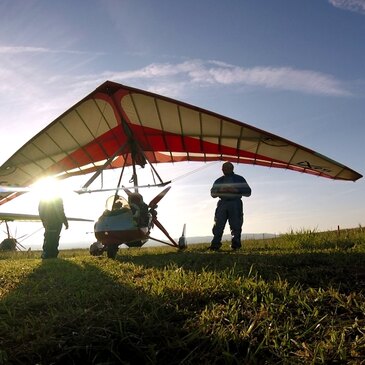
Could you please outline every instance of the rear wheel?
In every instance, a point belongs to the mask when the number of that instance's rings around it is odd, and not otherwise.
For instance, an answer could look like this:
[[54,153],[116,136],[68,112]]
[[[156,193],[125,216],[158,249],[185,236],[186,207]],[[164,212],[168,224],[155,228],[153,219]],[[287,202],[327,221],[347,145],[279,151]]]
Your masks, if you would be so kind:
[[118,251],[118,244],[108,244],[106,248],[107,253],[107,257],[113,259],[115,259],[116,255]]

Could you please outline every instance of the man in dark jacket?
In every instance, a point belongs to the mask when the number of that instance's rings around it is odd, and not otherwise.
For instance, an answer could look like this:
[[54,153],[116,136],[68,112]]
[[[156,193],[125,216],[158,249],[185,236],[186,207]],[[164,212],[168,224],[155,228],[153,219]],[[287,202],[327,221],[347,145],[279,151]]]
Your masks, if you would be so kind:
[[241,236],[243,221],[243,209],[242,196],[249,197],[251,194],[251,189],[246,181],[242,176],[238,175],[233,172],[234,168],[233,164],[229,162],[225,162],[222,166],[223,176],[219,178],[215,181],[211,190],[211,196],[214,198],[218,197],[219,199],[215,212],[213,231],[214,236],[209,249],[218,251],[222,244],[221,241],[224,230],[227,220],[228,220],[230,226],[232,238],[231,243],[231,248],[234,250],[241,248]]
[[42,258],[45,259],[52,258],[56,258],[58,255],[58,250],[60,234],[62,227],[63,223],[68,230],[68,221],[65,215],[64,211],[63,200],[59,197],[57,197],[53,199],[45,199],[40,201],[38,209],[41,220],[45,229],[44,238]]

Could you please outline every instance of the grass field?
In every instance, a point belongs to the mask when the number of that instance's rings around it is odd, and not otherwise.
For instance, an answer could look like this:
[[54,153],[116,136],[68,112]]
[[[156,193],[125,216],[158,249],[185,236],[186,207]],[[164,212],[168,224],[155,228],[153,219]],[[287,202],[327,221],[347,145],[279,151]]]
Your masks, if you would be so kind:
[[120,250],[116,260],[88,256],[88,250],[61,251],[59,259],[41,261],[39,252],[0,253],[0,364],[247,364],[365,364],[365,231],[360,227],[350,231],[320,233],[304,231],[267,240],[246,242],[242,251],[231,252],[226,242],[221,252],[210,252],[206,250],[207,245],[192,245],[181,253],[169,247]]

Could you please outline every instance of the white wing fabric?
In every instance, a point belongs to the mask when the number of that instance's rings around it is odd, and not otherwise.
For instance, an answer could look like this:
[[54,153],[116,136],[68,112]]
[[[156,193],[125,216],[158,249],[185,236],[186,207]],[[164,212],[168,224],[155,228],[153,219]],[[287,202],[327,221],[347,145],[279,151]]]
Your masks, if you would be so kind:
[[[239,163],[286,169],[333,179],[355,181],[363,176],[353,170],[316,152],[285,139],[233,119],[166,97],[112,82],[107,81],[56,119],[21,148],[0,167],[0,186],[29,186],[41,177],[52,176],[63,178],[95,171],[109,159],[113,159],[108,168],[115,168],[132,165],[132,155],[137,164],[144,165],[147,159],[151,163],[190,161],[208,161],[221,160]],[[0,192],[0,205],[22,193]]]

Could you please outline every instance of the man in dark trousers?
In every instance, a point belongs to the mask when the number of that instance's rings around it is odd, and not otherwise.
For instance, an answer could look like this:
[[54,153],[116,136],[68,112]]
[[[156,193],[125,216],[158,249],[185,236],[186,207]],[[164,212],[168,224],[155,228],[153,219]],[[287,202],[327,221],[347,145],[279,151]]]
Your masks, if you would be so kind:
[[63,223],[68,230],[68,221],[65,215],[64,211],[63,200],[59,197],[57,197],[53,199],[45,199],[40,201],[38,209],[41,220],[45,229],[44,238],[42,258],[45,259],[52,258],[56,258],[58,255],[58,250],[60,235],[62,228]]
[[251,194],[251,189],[246,181],[242,176],[238,175],[233,172],[234,168],[233,164],[229,162],[225,162],[222,166],[223,176],[219,178],[215,181],[211,190],[211,196],[214,198],[219,198],[215,212],[213,231],[214,236],[209,249],[215,251],[220,249],[222,237],[227,220],[228,220],[230,226],[232,238],[231,243],[231,249],[236,250],[241,248],[241,236],[243,221],[243,209],[242,196],[249,197]]

